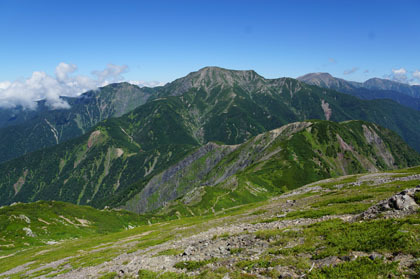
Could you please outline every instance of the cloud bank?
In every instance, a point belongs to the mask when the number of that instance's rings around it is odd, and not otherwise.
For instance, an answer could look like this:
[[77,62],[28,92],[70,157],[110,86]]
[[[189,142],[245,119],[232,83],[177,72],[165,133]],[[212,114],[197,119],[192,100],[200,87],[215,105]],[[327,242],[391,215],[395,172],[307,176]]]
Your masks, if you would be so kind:
[[407,70],[405,68],[402,68],[398,69],[392,69],[392,74],[391,76],[393,80],[398,81],[403,83],[407,83]]
[[412,85],[419,85],[420,83],[420,71],[416,70],[412,72],[407,71],[405,68],[401,68],[397,69],[392,69],[392,73],[390,75],[386,75],[385,78],[387,78],[391,80]]
[[128,83],[139,86],[140,87],[153,87],[162,86],[166,84],[166,82],[154,81],[135,81],[129,80],[131,81],[127,81]]
[[104,70],[97,71],[93,71],[91,77],[83,75],[74,75],[78,67],[73,64],[61,63],[56,67],[54,76],[49,75],[44,72],[40,71],[33,72],[32,76],[23,80],[0,82],[0,107],[5,108],[13,108],[19,106],[28,109],[35,109],[37,105],[36,101],[45,99],[48,106],[52,109],[65,109],[70,107],[66,101],[60,98],[60,96],[66,96],[75,97],[82,93],[111,83],[120,82],[124,80],[123,74],[128,71],[127,65],[120,65],[108,64]]
[[420,81],[420,70],[415,70],[417,71],[414,71],[412,75],[414,79],[418,79],[416,80]]

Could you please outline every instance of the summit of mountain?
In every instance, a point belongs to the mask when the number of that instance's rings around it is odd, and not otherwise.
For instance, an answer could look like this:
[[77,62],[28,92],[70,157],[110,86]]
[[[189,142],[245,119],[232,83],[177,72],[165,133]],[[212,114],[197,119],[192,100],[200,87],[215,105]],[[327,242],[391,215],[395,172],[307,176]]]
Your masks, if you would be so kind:
[[176,96],[181,95],[192,89],[202,88],[206,90],[211,90],[217,87],[223,88],[227,87],[240,86],[244,87],[253,86],[251,87],[262,86],[265,82],[265,78],[256,73],[254,70],[232,70],[213,66],[205,67],[197,71],[192,72],[187,75],[167,84],[161,88],[162,90],[161,96]]
[[360,84],[356,82],[349,81],[342,79],[334,77],[330,74],[325,72],[319,72],[317,73],[310,73],[303,76],[298,77],[297,79],[304,82],[309,84],[314,85],[325,88],[334,89],[341,89],[345,88],[345,89],[349,90],[353,88],[359,88]]

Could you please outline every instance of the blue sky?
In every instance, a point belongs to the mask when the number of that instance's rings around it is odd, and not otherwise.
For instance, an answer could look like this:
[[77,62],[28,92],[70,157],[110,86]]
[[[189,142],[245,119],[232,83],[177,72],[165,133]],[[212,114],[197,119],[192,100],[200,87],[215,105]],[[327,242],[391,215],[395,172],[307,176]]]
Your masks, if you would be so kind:
[[0,0],[0,7],[0,81],[10,81],[30,77],[34,71],[42,71],[54,76],[55,67],[61,62],[77,65],[77,71],[73,74],[90,75],[92,71],[104,69],[109,63],[128,66],[123,75],[128,80],[157,81],[170,81],[205,66],[214,65],[234,69],[253,69],[265,77],[272,78],[285,76],[296,77],[311,72],[327,72],[346,79],[362,81],[374,76],[383,77],[392,74],[392,70],[404,68],[408,77],[415,71],[420,69],[420,1],[397,0],[363,1],[314,1],[225,0],[199,1],[125,1],[85,1]]

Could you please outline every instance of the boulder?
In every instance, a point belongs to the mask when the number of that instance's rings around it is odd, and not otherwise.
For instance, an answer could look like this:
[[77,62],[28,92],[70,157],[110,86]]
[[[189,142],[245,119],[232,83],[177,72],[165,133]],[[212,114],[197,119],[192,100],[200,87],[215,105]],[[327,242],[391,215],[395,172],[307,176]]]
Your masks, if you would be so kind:
[[395,217],[404,216],[416,212],[420,207],[420,205],[416,203],[415,195],[420,192],[420,184],[414,188],[407,189],[399,193],[392,196],[388,199],[384,200],[373,206],[358,216],[362,219],[369,219],[376,218],[379,214],[383,214],[386,217]]

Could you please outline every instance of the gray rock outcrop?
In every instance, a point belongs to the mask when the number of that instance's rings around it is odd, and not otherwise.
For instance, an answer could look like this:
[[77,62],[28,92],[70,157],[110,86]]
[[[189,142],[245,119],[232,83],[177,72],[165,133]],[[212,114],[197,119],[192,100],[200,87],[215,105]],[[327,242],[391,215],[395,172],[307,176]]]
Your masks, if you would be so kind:
[[413,213],[419,209],[420,207],[416,200],[416,194],[420,192],[420,184],[414,188],[407,189],[399,193],[394,195],[388,199],[384,200],[373,206],[364,212],[359,216],[362,219],[370,219],[378,217],[380,214],[387,218],[392,218],[405,216]]

